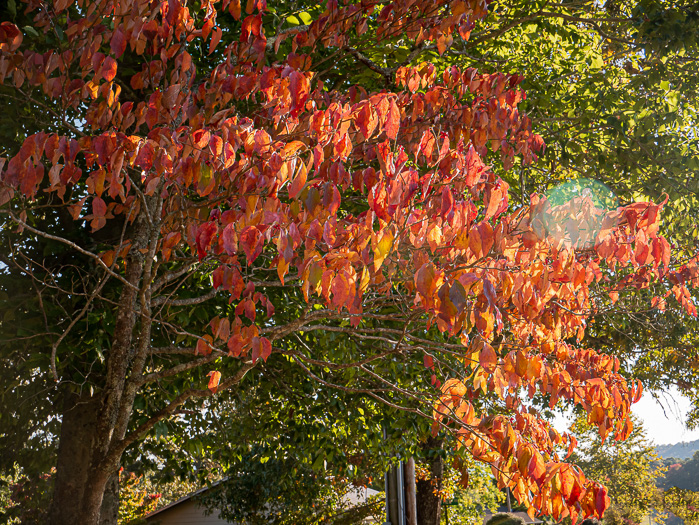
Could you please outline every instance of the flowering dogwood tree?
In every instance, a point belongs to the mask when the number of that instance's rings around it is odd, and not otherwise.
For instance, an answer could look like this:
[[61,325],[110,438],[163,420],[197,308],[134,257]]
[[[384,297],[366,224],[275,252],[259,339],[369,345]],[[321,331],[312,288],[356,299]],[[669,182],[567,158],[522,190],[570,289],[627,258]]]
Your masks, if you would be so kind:
[[[51,124],[25,137],[18,149],[0,161],[0,212],[12,234],[13,260],[38,287],[80,304],[51,329],[50,347],[41,350],[48,373],[66,392],[51,521],[57,524],[98,523],[109,484],[119,469],[122,455],[192,400],[238,386],[248,371],[280,353],[320,384],[362,394],[396,407],[396,396],[417,396],[396,377],[376,372],[376,364],[402,354],[418,355],[431,375],[434,398],[414,410],[434,419],[434,429],[452,429],[474,459],[491,465],[498,481],[529,507],[554,516],[601,515],[608,504],[607,490],[564,461],[576,442],[553,429],[527,400],[543,395],[551,408],[562,402],[581,406],[601,434],[623,439],[631,432],[630,405],[641,396],[641,385],[620,376],[618,359],[579,346],[590,313],[624,289],[660,283],[694,315],[686,285],[696,277],[696,261],[671,266],[671,248],[659,232],[662,205],[645,201],[605,212],[584,195],[558,207],[537,194],[523,207],[508,203],[508,185],[497,173],[535,161],[543,144],[517,106],[526,96],[517,86],[522,77],[417,62],[423,49],[444,53],[455,39],[465,39],[486,12],[486,1],[337,2],[311,5],[172,0],[30,0],[21,7],[32,20],[31,31],[6,21],[0,25],[0,79],[15,98],[43,112]],[[314,331],[335,332],[374,342],[371,352],[345,360],[322,348],[288,347],[287,339]],[[101,350],[75,336],[95,309],[105,311]],[[50,253],[32,258],[24,253],[37,241],[81,262],[53,267]],[[278,316],[279,289],[306,304],[292,320]],[[363,378],[354,384],[336,385],[321,371],[352,368]],[[183,306],[201,309],[224,296],[226,301],[202,323],[183,315]],[[344,80],[338,58],[350,57],[373,75]],[[375,54],[396,45],[410,50],[404,60],[389,65]],[[74,272],[71,288],[57,283]],[[439,366],[455,357],[461,368]],[[99,350],[100,359],[76,359]],[[76,221],[71,228],[51,216]]]

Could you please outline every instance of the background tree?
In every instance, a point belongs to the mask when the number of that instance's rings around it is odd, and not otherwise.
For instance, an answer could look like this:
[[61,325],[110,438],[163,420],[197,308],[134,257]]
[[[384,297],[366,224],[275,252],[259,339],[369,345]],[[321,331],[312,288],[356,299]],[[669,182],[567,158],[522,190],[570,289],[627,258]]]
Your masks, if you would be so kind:
[[652,445],[648,440],[640,420],[633,418],[634,429],[625,441],[601,440],[596,430],[588,424],[585,417],[578,417],[571,429],[579,444],[572,458],[590,477],[603,483],[608,488],[611,504],[604,516],[605,523],[612,525],[627,523],[641,523],[645,517],[655,511],[662,511],[663,507],[661,493],[656,486],[663,476],[665,469],[656,454]]
[[694,456],[688,460],[684,461],[678,461],[671,458],[665,461],[667,467],[667,471],[660,484],[664,488],[676,487],[682,489],[694,491],[699,491],[699,453],[695,452]]
[[699,453],[695,453],[693,457],[685,460],[678,460],[674,458],[666,458],[663,462],[666,468],[665,475],[659,480],[658,485],[663,490],[663,502],[666,510],[672,513],[668,520],[668,525],[674,525],[682,520],[686,523],[696,523],[699,516],[697,512],[699,508],[699,477],[696,472],[699,465]]
[[[666,510],[670,511],[686,525],[696,525],[699,521],[699,494],[695,491],[686,490],[673,487],[663,491],[663,501]],[[669,523],[677,522],[676,518],[669,520]]]

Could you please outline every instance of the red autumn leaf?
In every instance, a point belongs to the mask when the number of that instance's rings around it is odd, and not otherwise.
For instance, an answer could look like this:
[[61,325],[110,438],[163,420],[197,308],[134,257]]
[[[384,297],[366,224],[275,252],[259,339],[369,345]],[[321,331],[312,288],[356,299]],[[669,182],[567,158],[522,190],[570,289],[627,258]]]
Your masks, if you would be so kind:
[[446,43],[446,39],[444,35],[440,35],[437,39],[436,43],[438,52],[442,56],[446,50],[447,46]]
[[485,220],[488,220],[502,213],[507,207],[507,193],[508,185],[503,181],[499,181],[492,186],[486,194],[487,200],[485,216]]
[[240,236],[240,246],[242,247],[247,259],[247,263],[250,264],[261,254],[264,243],[264,238],[258,229],[253,226],[249,226],[244,228]]
[[96,217],[104,217],[107,211],[107,207],[105,201],[100,198],[94,198],[92,204],[93,215]]
[[229,223],[224,229],[222,235],[223,247],[226,253],[231,256],[236,255],[238,247],[238,239],[237,234],[234,223]]
[[104,60],[102,67],[101,73],[103,78],[109,82],[113,80],[116,76],[117,70],[117,63],[115,59],[110,56],[106,56]]
[[201,129],[194,132],[192,136],[195,148],[199,150],[203,150],[208,144],[211,137],[210,132]]
[[583,488],[576,478],[574,482],[573,486],[567,500],[570,505],[573,505],[579,502],[580,499],[583,494]]
[[465,170],[465,183],[469,186],[475,186],[480,180],[486,168],[480,156],[472,145],[470,145],[466,153],[465,158],[466,165]]
[[332,296],[332,305],[339,309],[344,307],[349,297],[349,286],[346,279],[341,273],[335,276],[332,282],[331,288]]
[[261,28],[262,22],[261,15],[258,15],[253,16],[249,16],[244,19],[242,26],[242,30],[240,40],[242,42],[248,42],[250,36],[259,36]]
[[638,403],[640,400],[642,396],[643,390],[643,386],[641,382],[636,380],[635,385],[635,390],[633,399],[633,403]]
[[127,40],[121,27],[117,27],[114,32],[111,39],[110,44],[110,48],[112,52],[117,59],[120,58],[125,51],[127,44]]
[[241,4],[240,0],[231,0],[231,1],[228,7],[230,13],[236,21],[240,20],[242,12]]
[[143,143],[138,152],[138,154],[133,164],[143,170],[149,170],[152,166],[154,159],[154,148],[150,142]]
[[389,111],[390,106],[390,102],[388,98],[384,95],[378,98],[377,102],[375,102],[375,106],[378,116],[380,122],[385,125]]
[[267,361],[268,357],[272,354],[272,345],[270,341],[266,338],[262,337],[261,340],[261,356],[264,361]]
[[7,46],[8,51],[12,52],[18,49],[22,42],[23,38],[22,32],[20,31],[18,27],[10,22],[2,22],[0,25],[0,51],[2,51],[4,46]]
[[428,354],[424,354],[423,357],[423,363],[426,369],[427,368],[432,369],[434,365],[433,358],[432,356]]
[[372,104],[368,101],[364,101],[362,108],[359,112],[355,122],[358,128],[366,140],[371,137],[378,123],[375,111]]
[[423,134],[421,140],[419,144],[418,152],[423,154],[429,163],[431,159],[436,141],[434,136],[431,130],[426,130]]
[[607,494],[607,489],[603,486],[598,486],[594,488],[595,496],[595,508],[599,516],[602,516],[607,508],[608,508],[610,503],[610,499]]
[[177,246],[180,241],[182,236],[180,232],[169,232],[164,238],[162,242],[161,249],[164,261],[169,261],[171,256],[172,250]]
[[292,71],[289,76],[290,82],[289,86],[292,100],[292,114],[296,114],[302,110],[305,103],[308,98],[309,92],[309,84],[308,80],[304,74],[298,71]]
[[212,320],[210,324],[212,329],[214,340],[228,340],[230,335],[230,320],[227,318],[219,318],[217,317]]
[[572,492],[575,485],[575,477],[573,472],[571,468],[566,465],[561,469],[560,474],[560,478],[561,486],[560,490],[562,495],[567,499],[570,497]]
[[200,260],[204,258],[209,250],[211,242],[218,231],[218,225],[214,222],[206,222],[201,225],[197,231],[197,254]]

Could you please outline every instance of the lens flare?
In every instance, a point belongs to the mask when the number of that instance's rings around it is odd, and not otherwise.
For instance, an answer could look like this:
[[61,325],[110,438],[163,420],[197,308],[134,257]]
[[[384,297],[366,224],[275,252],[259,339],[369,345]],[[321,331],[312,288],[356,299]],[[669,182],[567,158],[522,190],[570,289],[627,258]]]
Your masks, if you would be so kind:
[[546,192],[546,201],[536,217],[540,222],[547,235],[552,241],[577,249],[584,249],[594,246],[604,220],[608,213],[616,209],[619,204],[617,197],[609,187],[599,181],[584,178],[567,181]]

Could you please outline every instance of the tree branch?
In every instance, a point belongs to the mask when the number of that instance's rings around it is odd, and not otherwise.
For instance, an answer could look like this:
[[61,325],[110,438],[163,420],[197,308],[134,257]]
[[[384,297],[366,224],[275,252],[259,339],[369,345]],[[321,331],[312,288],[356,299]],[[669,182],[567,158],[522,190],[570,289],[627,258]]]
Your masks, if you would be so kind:
[[146,383],[170,377],[197,367],[211,362],[221,357],[227,355],[223,352],[219,351],[213,351],[210,355],[202,358],[178,365],[160,372],[154,372],[143,376],[137,381],[135,381],[136,386],[139,387]]
[[106,265],[99,256],[89,251],[84,249],[73,242],[61,237],[46,233],[34,228],[14,215],[15,214],[8,210],[0,210],[0,213],[9,214],[13,221],[29,231],[39,236],[65,244],[82,254],[92,258],[110,275],[120,281],[126,286],[138,291],[138,287],[131,283],[122,276],[112,271],[109,266]]
[[394,69],[382,67],[378,65],[355,48],[349,47],[344,48],[359,61],[365,65],[374,72],[378,73],[383,76],[388,83],[391,83],[393,80]]
[[159,296],[152,300],[152,304],[155,306],[163,305],[168,306],[185,306],[201,304],[215,297],[218,292],[218,289],[213,289],[205,295],[190,298],[174,299],[169,299],[165,296]]
[[160,421],[175,413],[178,407],[191,398],[201,398],[212,397],[215,393],[227,390],[242,380],[249,370],[251,370],[256,365],[251,362],[245,362],[235,375],[234,375],[219,384],[215,392],[208,389],[191,389],[182,393],[155,414],[147,421],[139,426],[120,440],[114,443],[105,461],[106,462],[115,458],[119,458],[125,449],[130,445],[139,439],[150,430]]

